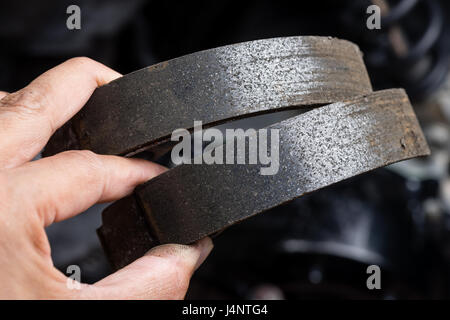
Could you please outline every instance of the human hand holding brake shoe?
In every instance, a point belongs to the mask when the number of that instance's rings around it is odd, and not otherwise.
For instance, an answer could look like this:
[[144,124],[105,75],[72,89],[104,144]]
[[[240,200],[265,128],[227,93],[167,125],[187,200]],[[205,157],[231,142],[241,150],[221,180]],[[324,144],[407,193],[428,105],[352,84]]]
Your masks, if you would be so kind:
[[74,58],[48,71],[17,92],[11,93],[0,92],[0,298],[5,299],[180,299],[184,297],[192,274],[208,255],[213,246],[210,238],[203,239],[192,245],[181,245],[171,244],[155,247],[144,256],[126,267],[92,285],[82,284],[79,290],[70,289],[67,285],[67,277],[53,266],[50,247],[44,228],[53,223],[73,217],[96,203],[112,201],[123,197],[132,192],[135,187],[165,171],[165,167],[140,159],[129,159],[116,156],[98,155],[88,151],[68,151],[49,157],[30,162],[45,145],[52,134],[75,114],[86,102],[96,87],[103,85],[122,75],[88,58]]

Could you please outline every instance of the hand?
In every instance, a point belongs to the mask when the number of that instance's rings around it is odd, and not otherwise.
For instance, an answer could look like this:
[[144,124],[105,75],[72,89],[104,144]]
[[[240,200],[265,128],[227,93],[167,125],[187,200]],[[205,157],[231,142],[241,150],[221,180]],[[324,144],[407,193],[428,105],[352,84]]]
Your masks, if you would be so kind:
[[163,245],[150,250],[146,255],[128,266],[92,285],[82,284],[80,290],[69,289],[66,276],[53,266],[50,247],[44,228],[55,222],[67,219],[85,210],[96,203],[113,201],[131,193],[136,186],[163,172],[166,168],[144,160],[94,154],[89,151],[69,151],[35,161],[30,162],[46,144],[50,136],[85,104],[95,88],[122,75],[88,58],[74,58],[43,74],[23,89],[9,94],[0,91],[0,298],[41,299],[115,299],[119,298],[140,299],[179,299],[184,297],[192,274],[207,256],[212,248],[212,241],[208,237],[192,245]]

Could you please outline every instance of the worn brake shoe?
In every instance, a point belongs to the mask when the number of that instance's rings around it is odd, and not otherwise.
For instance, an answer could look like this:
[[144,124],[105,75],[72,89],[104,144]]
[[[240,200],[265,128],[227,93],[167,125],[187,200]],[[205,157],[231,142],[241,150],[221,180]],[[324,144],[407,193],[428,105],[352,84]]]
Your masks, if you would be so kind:
[[202,120],[207,126],[264,112],[271,112],[292,108],[305,109],[303,114],[274,124],[268,129],[278,129],[280,138],[279,172],[274,175],[260,175],[261,165],[222,164],[180,165],[138,187],[132,195],[116,202],[103,212],[103,225],[98,231],[102,244],[114,268],[122,267],[144,254],[150,248],[161,243],[189,243],[222,230],[232,224],[298,197],[342,180],[401,160],[428,154],[429,150],[419,125],[406,95],[402,89],[385,90],[372,93],[370,83],[359,51],[356,46],[346,41],[319,37],[292,37],[255,41],[199,52],[132,73],[96,90],[91,99],[82,111],[50,141],[46,153],[50,154],[70,148],[86,148],[100,153],[130,155],[146,150],[155,151],[167,142],[172,131],[178,128],[190,128],[195,120]]
[[46,147],[44,154],[49,155],[71,149],[88,149],[101,154],[132,155],[144,150],[156,151],[157,145],[169,140],[171,133],[178,128],[191,129],[194,120],[202,121],[205,127],[261,113],[328,104],[358,95],[367,94],[373,90],[358,47],[348,41],[321,37],[289,37],[247,42],[198,52],[151,66],[127,75],[97,89],[82,110],[60,130],[56,132]]

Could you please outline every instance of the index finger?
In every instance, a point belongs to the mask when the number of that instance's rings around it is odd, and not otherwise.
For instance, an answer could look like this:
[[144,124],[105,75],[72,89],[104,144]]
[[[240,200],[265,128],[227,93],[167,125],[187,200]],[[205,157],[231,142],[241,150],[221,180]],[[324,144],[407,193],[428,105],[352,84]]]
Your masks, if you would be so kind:
[[0,100],[0,169],[14,167],[32,159],[45,145],[52,134],[82,108],[96,88],[121,76],[118,72],[90,59],[82,57],[71,59],[46,72],[34,80],[26,87],[14,93],[7,95]]

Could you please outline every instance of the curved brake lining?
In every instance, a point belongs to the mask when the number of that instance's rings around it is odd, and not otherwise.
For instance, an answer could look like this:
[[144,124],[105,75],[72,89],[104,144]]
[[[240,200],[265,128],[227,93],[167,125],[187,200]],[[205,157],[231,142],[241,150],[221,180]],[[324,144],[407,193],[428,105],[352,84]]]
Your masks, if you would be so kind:
[[56,133],[46,148],[47,155],[71,148],[90,149],[98,153],[132,155],[146,149],[155,152],[155,158],[164,147],[174,129],[191,127],[194,120],[200,120],[208,126],[261,113],[296,108],[307,111],[298,116],[276,123],[268,128],[279,129],[280,141],[279,172],[274,175],[260,175],[261,165],[206,165],[180,165],[138,187],[132,195],[116,202],[103,212],[103,225],[98,231],[103,246],[114,268],[120,268],[142,255],[153,246],[162,243],[189,243],[222,230],[232,224],[298,197],[350,177],[405,159],[429,154],[429,150],[407,96],[402,89],[385,90],[372,93],[370,83],[358,48],[348,41],[317,37],[291,37],[248,42],[199,52],[158,64],[125,76],[97,89],[87,104],[71,122]]
[[205,127],[265,112],[272,112],[290,108],[304,108],[336,102],[357,95],[370,93],[372,88],[358,47],[348,41],[321,37],[289,37],[247,42],[198,52],[151,66],[129,74],[97,89],[82,110],[65,126],[54,134],[45,151],[47,155],[70,149],[88,149],[101,154],[131,155],[146,149],[155,150],[155,145],[167,140],[176,128],[192,128],[194,120],[202,121]]

